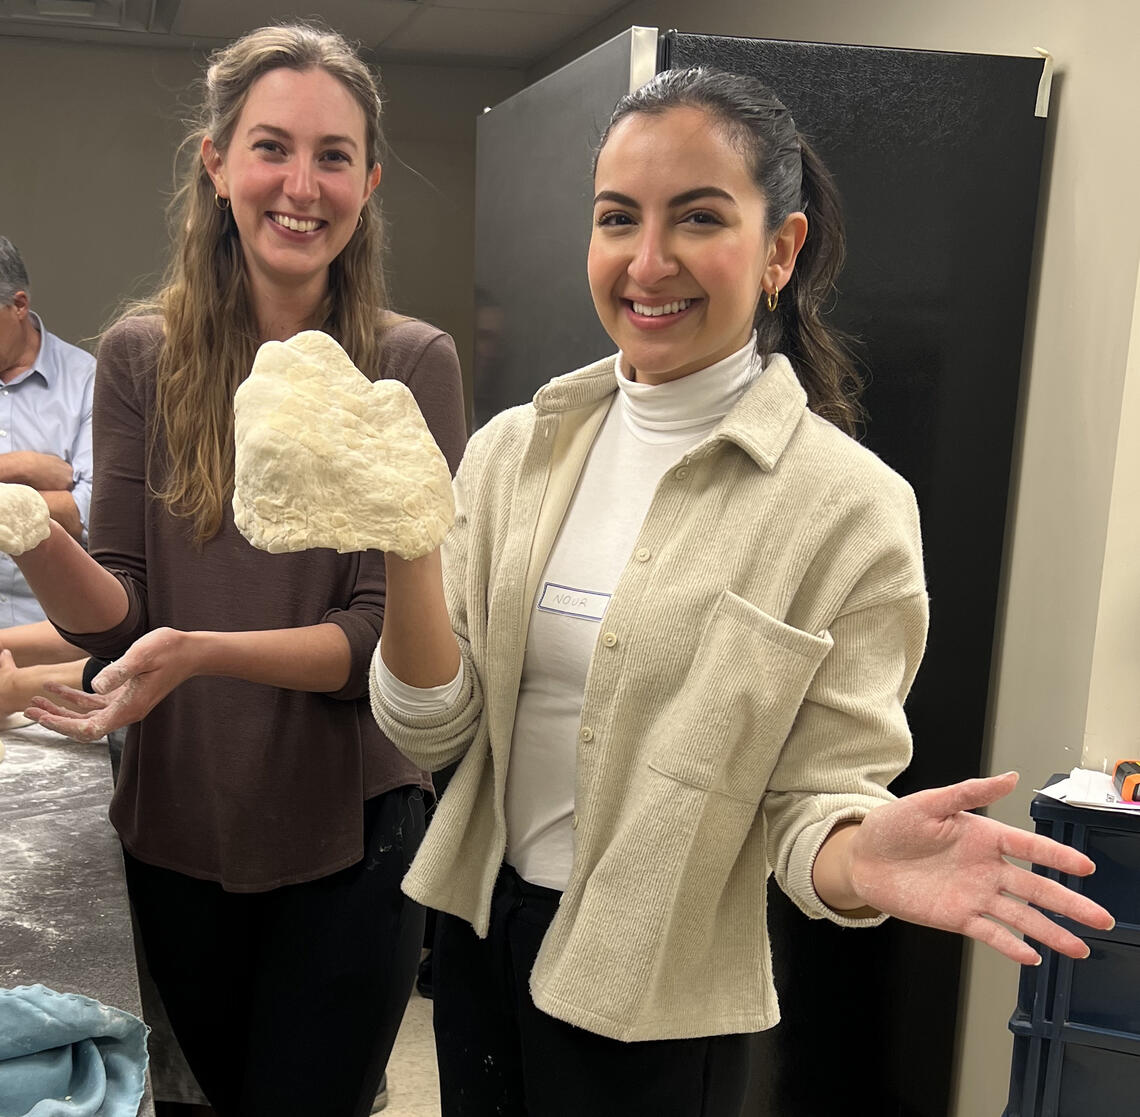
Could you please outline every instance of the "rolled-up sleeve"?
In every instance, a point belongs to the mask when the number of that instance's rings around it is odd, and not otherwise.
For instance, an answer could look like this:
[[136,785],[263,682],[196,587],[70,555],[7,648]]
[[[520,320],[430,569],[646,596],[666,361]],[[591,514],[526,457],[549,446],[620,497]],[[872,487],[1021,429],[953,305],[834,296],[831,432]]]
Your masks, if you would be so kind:
[[852,926],[878,921],[846,918],[824,905],[816,893],[811,879],[815,858],[825,840],[839,822],[859,819],[892,797],[886,786],[909,764],[912,739],[903,706],[924,651],[928,617],[927,597],[923,591],[838,616],[829,629],[834,645],[816,672],[776,766],[762,804],[767,833],[768,859],[780,887],[806,915]]
[[484,699],[481,683],[473,659],[470,641],[468,593],[478,590],[478,575],[472,580],[470,568],[471,525],[466,495],[468,474],[475,471],[476,452],[464,458],[453,484],[456,508],[456,519],[444,542],[442,550],[444,587],[449,615],[461,655],[462,682],[447,708],[420,715],[408,715],[389,702],[378,682],[381,663],[379,645],[374,654],[370,693],[373,713],[382,730],[410,760],[426,770],[436,771],[460,758],[473,741],[483,710]]

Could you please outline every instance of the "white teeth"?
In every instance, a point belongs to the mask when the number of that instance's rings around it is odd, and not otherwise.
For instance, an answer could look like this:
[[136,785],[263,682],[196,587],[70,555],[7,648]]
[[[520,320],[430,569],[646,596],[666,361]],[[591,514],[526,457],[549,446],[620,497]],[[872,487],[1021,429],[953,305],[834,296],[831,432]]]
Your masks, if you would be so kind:
[[631,300],[635,313],[645,316],[659,316],[678,313],[690,306],[693,300],[686,298],[658,306],[652,306]]
[[321,222],[314,219],[298,219],[282,214],[270,214],[271,219],[276,223],[293,231],[302,232],[308,232],[313,231],[319,227]]

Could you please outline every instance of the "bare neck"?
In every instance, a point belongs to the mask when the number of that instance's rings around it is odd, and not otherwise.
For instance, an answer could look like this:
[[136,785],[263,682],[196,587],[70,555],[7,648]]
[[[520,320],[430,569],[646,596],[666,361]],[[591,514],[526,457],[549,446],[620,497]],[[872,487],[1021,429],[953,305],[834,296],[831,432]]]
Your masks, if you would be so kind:
[[286,340],[302,330],[311,329],[319,325],[320,312],[328,290],[327,275],[319,280],[296,286],[276,284],[271,285],[264,282],[253,284],[252,301],[261,341]]

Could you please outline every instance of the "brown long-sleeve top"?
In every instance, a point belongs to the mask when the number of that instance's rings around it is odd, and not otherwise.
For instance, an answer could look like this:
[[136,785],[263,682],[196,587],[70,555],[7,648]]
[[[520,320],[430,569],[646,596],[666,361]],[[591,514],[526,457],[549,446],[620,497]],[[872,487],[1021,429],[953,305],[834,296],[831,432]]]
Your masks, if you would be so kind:
[[[392,746],[375,724],[368,703],[368,666],[381,629],[385,598],[384,556],[374,552],[339,554],[328,548],[274,555],[255,550],[237,531],[228,505],[221,531],[199,550],[191,540],[188,520],[173,516],[153,493],[162,481],[149,473],[163,457],[160,431],[153,456],[146,453],[147,426],[153,419],[155,364],[162,337],[159,319],[128,318],[109,330],[100,347],[94,405],[95,478],[90,530],[91,554],[122,582],[130,601],[122,624],[102,634],[64,634],[94,655],[117,657],[146,632],[164,626],[185,630],[243,631],[299,627],[332,621],[343,629],[352,651],[348,683],[335,694],[308,693],[215,676],[188,679],[129,730],[110,817],[128,851],[148,863],[221,883],[230,891],[258,891],[321,877],[352,864],[362,856],[362,802],[400,785],[428,785],[426,776]],[[466,442],[459,364],[451,337],[424,322],[391,318],[383,339],[379,376],[408,384],[454,473]]]

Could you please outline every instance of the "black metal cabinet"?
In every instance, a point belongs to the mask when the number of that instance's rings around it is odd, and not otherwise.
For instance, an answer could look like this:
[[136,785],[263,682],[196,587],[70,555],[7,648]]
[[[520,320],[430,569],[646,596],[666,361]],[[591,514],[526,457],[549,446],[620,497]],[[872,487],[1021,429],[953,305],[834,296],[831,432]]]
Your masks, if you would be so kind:
[[1066,922],[1066,926],[1089,944],[1091,956],[1076,961],[1041,947],[1042,965],[1022,970],[1017,1007],[1008,1025],[1015,1036],[1008,1105],[1004,1117],[1123,1117],[1140,1111],[1140,888],[1140,816],[1071,806],[1039,794],[1030,805],[1037,832],[1086,853],[1098,866],[1091,878],[1058,877],[1111,911],[1118,921],[1112,931],[1100,932]]

